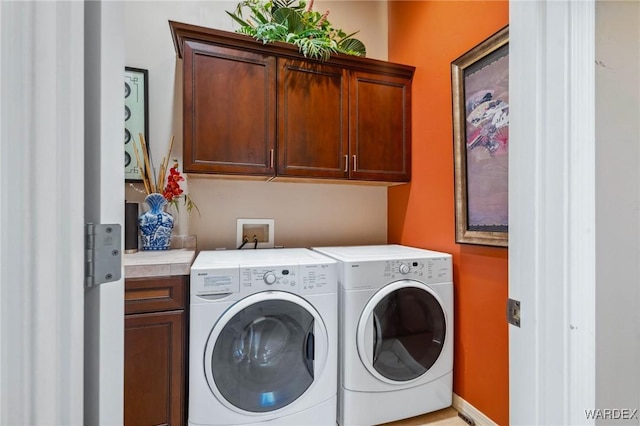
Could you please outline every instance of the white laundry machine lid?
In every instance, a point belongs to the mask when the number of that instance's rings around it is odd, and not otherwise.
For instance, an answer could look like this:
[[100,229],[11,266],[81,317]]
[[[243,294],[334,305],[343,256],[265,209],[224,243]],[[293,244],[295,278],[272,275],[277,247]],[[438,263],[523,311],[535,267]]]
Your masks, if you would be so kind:
[[278,249],[217,250],[209,251],[201,251],[196,257],[191,267],[193,269],[208,268],[220,266],[221,267],[232,265],[243,267],[245,266],[266,265],[303,264],[336,263],[335,261],[319,254],[311,250],[303,248],[282,248]]
[[346,262],[376,260],[410,259],[415,258],[433,258],[450,257],[450,254],[406,246],[400,245],[391,244],[387,245],[373,245],[351,246],[313,247],[312,250],[325,254],[331,257]]

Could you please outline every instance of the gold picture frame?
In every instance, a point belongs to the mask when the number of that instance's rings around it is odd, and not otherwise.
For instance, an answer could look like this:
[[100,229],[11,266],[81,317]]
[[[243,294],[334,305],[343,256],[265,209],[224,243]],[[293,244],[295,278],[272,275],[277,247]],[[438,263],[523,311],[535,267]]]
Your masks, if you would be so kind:
[[509,76],[508,55],[508,26],[502,29],[451,63],[452,83],[456,228],[456,243],[475,244],[504,247],[508,247],[508,139],[509,117],[508,82]]

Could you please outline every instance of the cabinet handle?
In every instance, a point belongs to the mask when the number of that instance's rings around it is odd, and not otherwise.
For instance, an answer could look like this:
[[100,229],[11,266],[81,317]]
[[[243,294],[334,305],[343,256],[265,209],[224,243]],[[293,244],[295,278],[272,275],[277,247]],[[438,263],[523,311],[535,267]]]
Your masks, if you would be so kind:
[[274,166],[274,149],[271,149],[270,152],[270,168],[273,168]]
[[354,172],[357,171],[357,156],[355,155],[353,155],[353,170]]
[[349,163],[348,159],[348,155],[344,155],[345,158],[344,159],[345,161],[344,172],[348,172],[348,167]]

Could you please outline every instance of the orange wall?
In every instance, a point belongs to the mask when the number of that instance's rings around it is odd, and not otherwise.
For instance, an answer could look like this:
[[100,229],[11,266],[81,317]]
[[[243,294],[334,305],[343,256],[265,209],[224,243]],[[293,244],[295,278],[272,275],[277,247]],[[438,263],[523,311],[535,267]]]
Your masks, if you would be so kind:
[[390,188],[388,198],[388,243],[397,243],[453,253],[455,299],[455,331],[454,392],[500,425],[508,425],[508,330],[505,316],[508,285],[508,249],[455,244],[454,173],[450,63],[508,23],[508,1],[470,1],[389,1],[389,61],[416,66],[412,92],[413,102],[412,132],[413,148],[412,180],[410,184]]

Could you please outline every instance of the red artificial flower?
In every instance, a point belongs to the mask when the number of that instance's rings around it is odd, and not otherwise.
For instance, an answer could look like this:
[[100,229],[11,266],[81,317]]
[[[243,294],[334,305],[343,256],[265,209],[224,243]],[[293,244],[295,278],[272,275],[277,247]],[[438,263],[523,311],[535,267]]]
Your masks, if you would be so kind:
[[180,187],[179,182],[184,181],[184,177],[180,173],[178,170],[178,163],[174,163],[174,166],[169,170],[169,174],[167,177],[167,184],[163,191],[163,195],[169,202],[173,201],[173,198],[182,195],[183,191]]
[[180,182],[185,181],[185,179],[178,169],[179,165],[177,161],[175,161],[173,167],[169,169],[169,173],[166,179],[166,185],[162,192],[163,197],[172,205],[179,211],[177,197],[184,197],[184,204],[189,213],[194,208],[199,211],[198,207],[188,195],[183,190],[180,186]]

